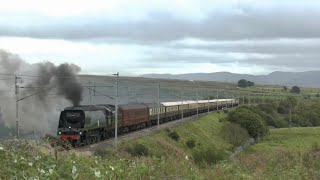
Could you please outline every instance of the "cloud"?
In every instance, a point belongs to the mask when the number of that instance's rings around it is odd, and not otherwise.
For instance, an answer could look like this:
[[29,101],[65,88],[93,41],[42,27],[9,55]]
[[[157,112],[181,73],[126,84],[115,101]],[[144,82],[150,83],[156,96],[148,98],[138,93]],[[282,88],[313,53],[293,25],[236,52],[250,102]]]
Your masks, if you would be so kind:
[[[149,3],[141,3],[140,12],[138,11],[139,7],[130,3],[123,7],[122,12],[119,8],[119,4],[115,5],[115,13],[109,13],[108,8],[113,7],[106,5],[94,12],[95,8],[90,6],[87,8],[93,12],[90,15],[80,8],[80,12],[73,16],[49,16],[48,13],[26,15],[22,13],[14,16],[7,13],[1,16],[0,21],[0,34],[8,36],[25,36],[37,38],[56,38],[85,40],[95,38],[116,38],[129,40],[158,42],[169,41],[190,37],[202,39],[221,40],[257,39],[282,38],[318,38],[320,35],[320,24],[316,22],[320,17],[320,3],[301,3],[294,1],[280,3],[273,1],[260,3],[256,2],[244,1],[244,3],[230,3],[224,6],[220,9],[212,4],[212,10],[203,7],[208,2],[198,3],[194,3],[195,7],[193,8],[183,4],[175,3],[170,4],[166,1],[157,8]],[[201,10],[191,13],[197,6],[204,9],[201,14]],[[169,7],[169,11],[164,9],[165,4]],[[26,19],[33,19],[34,21],[26,21]],[[189,13],[195,15],[190,17]]]
[[297,71],[318,69],[320,54],[318,50],[320,46],[320,24],[316,22],[320,15],[320,2],[282,1],[256,1],[252,0],[234,1],[197,1],[193,0],[157,1],[151,3],[145,0],[139,1],[102,1],[98,0],[70,2],[57,1],[53,3],[45,0],[38,3],[32,0],[28,4],[24,3],[5,2],[0,8],[0,47],[20,55],[29,62],[36,62],[44,60],[53,60],[59,63],[66,62],[77,62],[82,68],[84,73],[104,74],[110,71],[123,71],[128,74],[141,74],[156,71],[168,73],[203,71],[209,72],[223,70],[235,72],[267,73],[276,70],[288,70]]

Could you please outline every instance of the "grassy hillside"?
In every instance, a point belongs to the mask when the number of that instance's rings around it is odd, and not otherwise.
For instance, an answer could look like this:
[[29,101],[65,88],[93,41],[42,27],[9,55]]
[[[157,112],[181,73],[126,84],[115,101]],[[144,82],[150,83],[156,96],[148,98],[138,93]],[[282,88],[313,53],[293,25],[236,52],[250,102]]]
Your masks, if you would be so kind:
[[320,128],[293,128],[291,129],[274,129],[270,131],[270,135],[265,138],[259,143],[253,146],[243,153],[235,160],[226,162],[220,163],[212,170],[208,173],[217,176],[221,179],[320,179]]
[[[226,142],[219,134],[223,125],[225,124],[225,122],[219,122],[219,120],[227,116],[222,111],[220,112],[205,116],[195,121],[187,123],[175,128],[167,129],[163,130],[158,133],[154,135],[140,138],[136,140],[124,143],[120,145],[120,150],[126,151],[125,149],[135,144],[142,144],[150,148],[150,153],[155,156],[159,157],[166,156],[170,153],[175,153],[175,155],[185,159],[185,156],[191,156],[193,151],[197,149],[203,149],[207,148],[214,147],[218,150],[222,150],[227,153],[231,153],[232,145]],[[195,147],[191,149],[187,147],[186,142],[189,140],[194,140],[195,144]],[[174,132],[177,133],[180,139],[177,141],[171,138],[169,134]]]
[[[75,151],[59,152],[56,159],[54,150],[43,143],[37,142],[17,140],[5,141],[0,142],[0,172],[0,179],[18,178],[18,179],[25,177],[58,179],[60,178],[75,179],[90,179],[97,178],[104,179],[109,178],[126,179],[131,178],[135,179],[182,178],[192,179],[205,178],[202,174],[202,169],[192,161],[192,152],[204,150],[208,149],[216,151],[221,151],[225,155],[229,155],[233,147],[219,136],[220,129],[227,122],[219,122],[220,119],[226,117],[225,113],[222,112],[209,115],[195,121],[187,123],[175,128],[163,130],[156,134],[148,137],[144,137],[130,142],[126,142],[119,145],[117,150],[99,150],[93,155],[86,153],[80,153]],[[142,156],[133,156],[128,153],[128,149],[136,144],[141,144],[148,149],[148,155]],[[177,133],[180,137],[177,142],[168,136],[168,131]],[[191,149],[187,147],[186,142],[190,139],[194,140],[195,147]],[[216,154],[211,158],[216,158]]]
[[[227,115],[221,112],[212,114],[174,128],[162,130],[159,133],[120,144],[117,149],[105,149],[97,151],[93,155],[89,153],[82,153],[74,151],[59,152],[56,159],[54,150],[43,142],[10,140],[0,141],[0,179],[20,178],[43,179],[59,179],[63,178],[70,179],[320,179],[320,128],[308,128],[274,129],[270,130],[270,134],[259,143],[251,147],[232,160],[228,158],[235,147],[227,140],[224,130],[228,123],[223,120]],[[199,159],[207,163],[199,163]]]

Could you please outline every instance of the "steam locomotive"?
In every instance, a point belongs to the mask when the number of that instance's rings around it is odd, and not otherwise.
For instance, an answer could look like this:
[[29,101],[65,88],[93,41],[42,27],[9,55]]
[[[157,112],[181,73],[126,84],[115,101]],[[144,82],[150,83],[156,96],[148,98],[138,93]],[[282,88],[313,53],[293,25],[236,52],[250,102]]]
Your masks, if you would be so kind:
[[[151,103],[135,103],[119,105],[118,108],[118,133],[122,134],[144,128],[150,126],[156,125],[159,117],[160,124],[182,118],[194,115],[228,107],[238,106],[238,101],[234,99],[215,99],[211,100],[188,101],[166,102],[162,102],[160,105]],[[60,115],[58,129],[58,135],[61,140],[70,142],[74,146],[88,145],[109,138],[114,137],[115,129],[115,106],[104,104],[94,105],[68,107],[63,110]]]

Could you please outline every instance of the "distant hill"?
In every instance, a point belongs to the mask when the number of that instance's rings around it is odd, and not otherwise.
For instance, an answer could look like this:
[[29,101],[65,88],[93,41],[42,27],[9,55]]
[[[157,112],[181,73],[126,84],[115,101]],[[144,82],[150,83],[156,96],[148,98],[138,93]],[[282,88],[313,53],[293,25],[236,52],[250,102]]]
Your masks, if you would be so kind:
[[214,81],[221,82],[228,82],[237,83],[240,79],[244,79],[255,82],[256,84],[267,85],[279,85],[292,86],[296,85],[304,87],[320,87],[320,71],[295,72],[283,72],[277,71],[271,73],[267,75],[257,75],[239,74],[227,72],[205,73],[193,73],[173,75],[171,74],[145,74],[141,76],[144,77],[162,79],[168,79],[191,80]]

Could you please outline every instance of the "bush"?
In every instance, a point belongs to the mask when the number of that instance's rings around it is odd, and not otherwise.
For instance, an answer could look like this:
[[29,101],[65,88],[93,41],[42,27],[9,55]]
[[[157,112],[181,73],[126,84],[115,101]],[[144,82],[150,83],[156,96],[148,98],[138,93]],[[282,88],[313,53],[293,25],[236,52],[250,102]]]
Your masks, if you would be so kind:
[[176,141],[179,141],[180,137],[174,130],[172,133],[171,131],[168,135],[170,138]]
[[233,145],[234,146],[239,146],[249,139],[249,135],[247,130],[243,128],[238,124],[232,123],[226,123],[222,128],[220,132],[220,136],[224,139],[229,143]]
[[95,155],[93,156],[99,156],[103,158],[108,157],[113,153],[111,150],[98,148],[99,149],[95,150],[93,154]]
[[220,161],[224,159],[226,155],[225,154],[223,151],[219,151],[213,148],[208,148],[204,149],[200,149],[193,151],[192,156],[195,163],[200,164],[205,163],[211,165],[213,165]]
[[275,104],[271,103],[267,103],[263,104],[259,104],[258,107],[259,109],[267,113],[272,113],[277,110],[277,106]]
[[135,144],[132,146],[126,149],[126,150],[130,155],[135,156],[148,156],[149,154],[149,150],[145,145],[137,143],[138,144]]
[[257,137],[265,135],[268,131],[268,129],[265,123],[263,118],[258,114],[251,110],[250,109],[250,108],[244,106],[242,107],[237,109],[229,113],[228,118],[229,121],[240,125],[241,127],[245,128],[248,132],[250,136],[250,137],[257,138]]
[[189,149],[193,149],[196,145],[196,140],[192,139],[189,139],[186,143],[186,144]]

